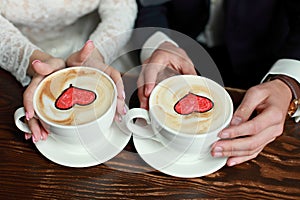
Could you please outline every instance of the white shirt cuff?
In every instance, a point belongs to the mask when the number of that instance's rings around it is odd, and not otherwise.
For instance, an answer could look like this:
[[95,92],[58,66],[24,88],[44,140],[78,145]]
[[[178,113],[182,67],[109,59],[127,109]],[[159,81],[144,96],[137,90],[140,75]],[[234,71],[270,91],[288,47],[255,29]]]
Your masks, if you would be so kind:
[[164,42],[169,42],[173,44],[178,47],[177,43],[176,43],[165,34],[162,32],[158,31],[153,34],[153,35],[148,38],[142,47],[141,53],[140,55],[140,59],[141,63],[142,63],[151,56],[154,51]]
[[[299,83],[300,83],[300,61],[292,59],[280,59],[274,64],[270,70],[263,79],[263,81],[270,75],[281,74],[286,75],[294,79]],[[297,123],[300,121],[300,109],[299,106],[297,110],[292,117],[294,118]]]

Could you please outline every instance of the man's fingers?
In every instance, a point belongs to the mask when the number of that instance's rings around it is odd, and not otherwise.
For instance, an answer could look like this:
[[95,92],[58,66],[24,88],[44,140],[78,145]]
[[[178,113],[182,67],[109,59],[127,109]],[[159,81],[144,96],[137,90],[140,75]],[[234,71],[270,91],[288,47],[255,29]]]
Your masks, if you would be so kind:
[[267,128],[260,133],[261,134],[252,135],[250,136],[237,138],[233,140],[220,140],[215,143],[212,147],[212,155],[215,157],[229,157],[250,156],[257,153],[261,149],[266,145],[274,140],[278,136],[280,131],[280,127],[279,125],[275,125]]
[[227,165],[229,166],[233,166],[247,161],[257,157],[259,153],[263,150],[263,146],[261,149],[254,154],[247,156],[242,156],[230,157],[227,161]]
[[197,74],[196,70],[193,64],[188,62],[188,64],[186,61],[182,67],[182,74],[186,74],[197,75]]
[[196,70],[192,61],[182,49],[182,53],[180,55],[181,61],[179,62],[180,64],[179,68],[181,69],[181,73],[184,74],[186,74],[197,75],[197,74]]
[[259,105],[263,103],[268,96],[265,92],[264,90],[258,89],[261,87],[257,86],[249,89],[246,93],[241,103],[234,113],[231,123],[231,125],[238,125],[243,122],[247,121],[253,113],[254,111],[258,106]]
[[144,108],[144,109],[148,110],[149,107],[148,102],[148,96],[143,95],[145,94],[144,91],[144,87],[140,87],[139,89],[138,87],[138,96],[140,104],[140,108]]
[[[261,113],[252,119],[248,121],[238,124],[240,125],[236,125],[228,126],[230,127],[224,129],[219,133],[219,137],[223,139],[226,139],[240,137],[259,134],[267,128],[270,127],[275,126],[282,121],[284,117],[278,109],[278,112],[276,107],[268,107]],[[277,132],[279,131],[281,130],[277,130]]]
[[145,96],[149,96],[153,89],[157,81],[158,72],[166,67],[159,64],[153,63],[148,63],[143,66],[144,70],[143,71],[143,77],[145,88]]
[[145,96],[145,92],[143,91],[145,91],[144,76],[143,70],[142,70],[138,78],[137,83],[137,89],[138,89],[137,93],[140,104],[140,108],[148,109],[148,98],[149,97]]

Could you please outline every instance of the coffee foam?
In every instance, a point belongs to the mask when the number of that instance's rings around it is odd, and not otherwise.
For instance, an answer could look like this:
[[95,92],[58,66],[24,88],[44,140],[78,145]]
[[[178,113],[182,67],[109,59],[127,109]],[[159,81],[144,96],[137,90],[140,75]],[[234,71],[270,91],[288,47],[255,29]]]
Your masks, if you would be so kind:
[[[152,93],[150,101],[150,108],[153,112],[155,117],[160,123],[177,132],[185,133],[190,134],[199,134],[214,130],[221,126],[228,118],[229,114],[229,109],[224,107],[224,105],[229,105],[228,99],[225,98],[225,93],[216,88],[216,85],[209,84],[206,80],[200,79],[196,77],[190,76],[185,76],[187,77],[169,79],[160,84],[155,88],[155,92]],[[202,113],[194,112],[190,114],[186,115],[182,115],[177,113],[174,109],[174,105],[183,97],[189,93],[194,93],[194,94],[206,97],[213,101],[214,105],[212,109],[206,112]]]
[[[57,74],[53,74],[47,77],[42,83],[38,92],[36,96],[37,104],[37,108],[40,115],[46,120],[56,124],[65,125],[78,125],[87,123],[92,121],[98,118],[106,112],[111,105],[113,101],[114,97],[114,88],[111,82],[103,75],[94,70],[87,70],[89,69],[82,70],[74,68],[74,69],[67,71],[62,71]],[[62,92],[70,86],[70,85],[87,90],[93,91],[96,95],[96,98],[94,102],[88,105],[81,106],[79,105],[75,105],[71,108],[67,110],[61,110],[55,107],[55,102]]]

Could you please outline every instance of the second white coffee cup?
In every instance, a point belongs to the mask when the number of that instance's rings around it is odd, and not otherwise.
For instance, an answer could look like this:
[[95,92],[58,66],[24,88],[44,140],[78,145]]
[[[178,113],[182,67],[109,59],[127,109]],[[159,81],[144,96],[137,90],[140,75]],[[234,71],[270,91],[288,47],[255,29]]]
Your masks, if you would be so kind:
[[[227,91],[220,85],[212,80],[204,77],[191,75],[177,75],[164,80],[157,85],[152,92],[149,99],[149,111],[141,108],[134,108],[129,110],[124,119],[129,130],[133,132],[134,136],[143,139],[155,140],[171,150],[182,155],[180,159],[184,161],[192,161],[205,158],[209,155],[212,144],[219,140],[218,133],[223,129],[228,126],[233,114],[233,103]],[[137,123],[134,123],[134,119],[137,119]]]

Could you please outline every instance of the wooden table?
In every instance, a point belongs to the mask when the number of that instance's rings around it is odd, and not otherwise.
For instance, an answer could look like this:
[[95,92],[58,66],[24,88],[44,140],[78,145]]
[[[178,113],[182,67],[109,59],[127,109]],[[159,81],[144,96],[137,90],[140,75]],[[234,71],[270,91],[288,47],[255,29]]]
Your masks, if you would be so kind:
[[[296,124],[291,120],[287,120],[283,135],[265,147],[258,157],[245,163],[232,167],[225,166],[217,172],[203,177],[186,179],[169,176],[153,169],[142,160],[136,152],[131,140],[123,151],[114,158],[103,164],[87,168],[72,168],[61,166],[50,161],[42,155],[31,141],[26,141],[23,134],[14,126],[13,115],[14,111],[22,105],[22,93],[24,89],[11,75],[3,70],[0,70],[0,193],[0,199],[99,199],[218,199],[300,199],[300,124]],[[228,88],[235,104],[239,104],[244,92]]]

